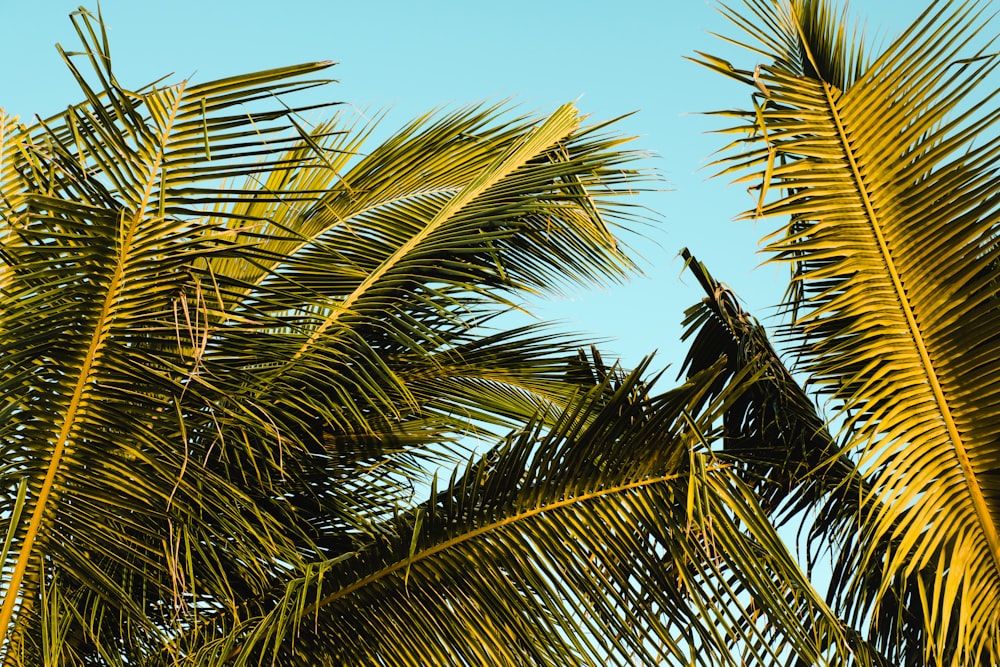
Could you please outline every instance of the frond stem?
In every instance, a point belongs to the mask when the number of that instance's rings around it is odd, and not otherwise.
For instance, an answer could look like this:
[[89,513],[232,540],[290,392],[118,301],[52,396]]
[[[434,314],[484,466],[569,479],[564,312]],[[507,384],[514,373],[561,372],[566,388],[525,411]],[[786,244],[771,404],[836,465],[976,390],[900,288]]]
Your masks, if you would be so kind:
[[[677,480],[689,473],[680,473],[649,478],[611,487],[606,487],[601,489],[531,508],[456,536],[387,566],[321,599],[302,610],[300,617],[304,618],[320,609],[365,587],[405,569],[410,569],[417,563],[463,543],[488,533],[542,514],[599,498]],[[713,472],[728,467],[723,464],[704,467],[703,473]],[[237,656],[243,648],[238,647],[226,657],[225,663]]]
[[373,285],[431,234],[473,200],[508,174],[522,166],[530,159],[576,127],[576,113],[572,105],[565,105],[555,111],[543,124],[528,135],[523,141],[487,169],[447,203],[424,228],[403,244],[375,270],[367,276],[345,300],[337,306],[286,364],[286,368],[292,365],[308,351],[339,318],[342,314],[348,311]]

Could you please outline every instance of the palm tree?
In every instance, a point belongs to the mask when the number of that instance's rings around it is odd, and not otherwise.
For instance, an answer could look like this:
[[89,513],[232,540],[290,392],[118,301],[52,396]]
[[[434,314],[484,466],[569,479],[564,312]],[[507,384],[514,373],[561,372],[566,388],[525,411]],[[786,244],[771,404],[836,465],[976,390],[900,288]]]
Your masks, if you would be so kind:
[[[1000,314],[997,308],[996,254],[1000,212],[998,119],[995,32],[988,32],[987,3],[936,1],[901,35],[880,52],[870,52],[859,32],[829,2],[748,0],[742,10],[722,9],[745,33],[743,44],[761,65],[744,71],[721,59],[700,53],[699,62],[752,88],[753,108],[722,114],[739,119],[720,170],[750,184],[759,204],[745,218],[777,218],[780,222],[766,240],[771,260],[791,265],[791,285],[783,305],[789,323],[781,333],[785,349],[818,397],[824,397],[829,417],[821,420],[788,381],[781,401],[747,399],[728,416],[730,453],[759,476],[758,489],[772,488],[772,517],[802,519],[813,553],[831,553],[832,576],[827,597],[830,606],[891,664],[982,665],[1000,662],[1000,489],[997,476],[1000,441]],[[715,358],[703,340],[689,361],[696,370]],[[835,444],[821,426],[837,424]]]
[[809,617],[837,643],[843,637],[802,576],[780,583],[759,575],[761,565],[795,571],[769,524],[736,518],[757,510],[739,479],[702,447],[737,390],[717,392],[721,364],[713,364],[673,391],[655,393],[646,363],[629,374],[581,352],[582,342],[538,326],[498,331],[491,324],[523,294],[625,278],[634,268],[616,237],[617,226],[635,224],[639,210],[617,202],[646,178],[606,124],[586,125],[570,105],[542,118],[516,116],[506,107],[474,107],[419,119],[369,151],[362,146],[372,129],[338,116],[310,125],[306,109],[275,101],[316,85],[329,63],[307,64],[212,81],[126,88],[115,77],[101,19],[82,11],[72,16],[84,49],[66,59],[85,101],[31,127],[0,117],[0,455],[3,595],[0,650],[5,665],[625,664],[688,659],[697,650],[740,643],[758,659],[788,651],[814,657],[811,637],[793,628],[775,649],[773,631],[746,623],[734,610],[752,597]]
[[[756,215],[790,217],[770,248],[794,267],[786,345],[814,386],[832,396],[833,419],[819,414],[759,325],[693,256],[687,258],[707,297],[687,313],[691,347],[680,386],[664,391],[648,360],[629,373],[581,351],[584,342],[534,326],[508,331],[490,328],[524,293],[625,278],[633,268],[615,233],[637,216],[621,199],[644,175],[605,124],[586,126],[569,105],[544,118],[517,117],[504,107],[476,107],[419,119],[370,151],[363,144],[372,129],[339,117],[309,125],[306,110],[273,101],[315,85],[324,62],[211,81],[126,89],[114,77],[101,21],[84,12],[73,16],[85,48],[68,60],[86,101],[30,128],[0,120],[0,447],[3,591],[0,650],[5,665],[844,664],[987,664],[998,657],[994,591],[999,579],[989,535],[993,411],[993,228],[997,220],[995,107],[967,102],[997,58],[957,55],[980,23],[975,4],[938,3],[880,56],[868,57],[827,3],[814,0],[747,0],[744,11],[723,10],[756,41],[750,47],[768,62],[751,72],[704,54],[700,61],[754,87],[754,109],[740,114],[727,173],[741,172],[760,189]],[[820,596],[776,529],[803,519],[813,548],[836,556],[829,593]]]

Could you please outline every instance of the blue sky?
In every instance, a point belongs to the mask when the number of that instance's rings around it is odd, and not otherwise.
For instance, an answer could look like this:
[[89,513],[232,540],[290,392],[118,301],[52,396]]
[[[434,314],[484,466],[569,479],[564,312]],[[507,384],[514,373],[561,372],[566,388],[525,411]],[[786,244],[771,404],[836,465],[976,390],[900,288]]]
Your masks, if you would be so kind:
[[[573,294],[572,298],[528,304],[539,317],[564,321],[563,328],[609,340],[604,347],[631,366],[645,354],[659,348],[656,366],[679,363],[685,349],[678,340],[683,309],[701,297],[695,282],[681,274],[680,248],[688,246],[719,278],[732,286],[756,315],[765,320],[785,289],[785,268],[760,265],[757,241],[770,230],[770,223],[733,222],[733,217],[753,204],[742,186],[729,186],[703,167],[722,141],[706,132],[720,124],[694,112],[746,105],[750,92],[683,59],[697,49],[732,58],[737,66],[751,70],[756,63],[751,54],[734,50],[708,33],[737,34],[733,27],[706,0],[641,0],[625,3],[591,0],[509,0],[503,3],[301,0],[277,2],[214,0],[105,0],[101,3],[119,81],[135,88],[168,74],[198,81],[294,63],[330,59],[338,63],[331,74],[340,81],[313,94],[323,99],[347,102],[367,115],[389,106],[382,135],[432,108],[511,98],[524,110],[546,112],[569,100],[598,121],[637,112],[619,124],[619,132],[637,137],[632,146],[656,155],[646,163],[663,177],[662,191],[645,193],[637,201],[650,209],[654,224],[640,230],[645,238],[628,238],[646,273],[625,286]],[[82,0],[37,0],[4,7],[5,34],[0,47],[0,107],[25,119],[53,114],[81,97],[53,45],[59,41],[68,51],[79,45],[67,16]],[[877,42],[898,34],[926,3],[908,0],[855,0],[850,6]]]

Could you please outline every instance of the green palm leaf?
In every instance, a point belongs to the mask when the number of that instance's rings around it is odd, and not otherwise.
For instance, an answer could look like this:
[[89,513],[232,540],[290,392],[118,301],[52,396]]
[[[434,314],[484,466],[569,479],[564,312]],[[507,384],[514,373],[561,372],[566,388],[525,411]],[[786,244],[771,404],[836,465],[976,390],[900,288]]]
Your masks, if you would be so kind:
[[[627,377],[609,376],[551,423],[539,418],[486,454],[461,467],[417,509],[392,519],[383,536],[339,561],[315,564],[280,593],[266,595],[257,617],[215,629],[220,639],[192,642],[191,664],[253,664],[271,659],[280,664],[582,664],[729,664],[731,651],[749,665],[799,659],[815,664],[856,654],[861,665],[882,663],[824,607],[763,515],[749,488],[708,453],[690,454],[713,436],[712,424],[727,407],[731,394],[697,414],[691,412],[717,379],[718,366],[665,395],[651,395],[641,367]],[[774,579],[773,570],[792,573],[790,580]]]
[[[789,222],[774,234],[768,247],[776,259],[793,264],[793,285],[787,305],[793,317],[789,335],[813,385],[830,395],[849,420],[852,447],[861,453],[860,470],[870,481],[869,514],[841,516],[840,531],[851,536],[859,520],[868,527],[838,569],[851,587],[842,600],[862,620],[866,606],[895,598],[921,610],[923,659],[938,663],[994,661],[1000,650],[996,611],[1000,596],[1000,544],[995,513],[1000,505],[996,479],[998,336],[993,253],[998,219],[996,162],[998,158],[996,90],[989,87],[998,59],[985,48],[967,58],[966,48],[983,28],[984,4],[938,2],[880,54],[864,56],[827,2],[751,2],[747,11],[769,20],[750,22],[734,10],[729,12],[756,42],[750,46],[768,60],[755,74],[733,71],[730,76],[757,83],[756,108],[734,132],[751,134],[732,143],[726,174],[749,170],[742,178],[760,189],[761,206],[747,215],[788,216]],[[876,610],[872,631],[886,645],[895,641]],[[716,58],[704,63],[725,72]],[[875,599],[861,591],[877,589]]]
[[[412,124],[365,156],[360,148],[371,127],[354,128],[336,119],[307,129],[302,109],[274,103],[276,96],[323,83],[309,78],[330,63],[290,67],[200,84],[185,82],[129,91],[115,80],[99,20],[82,11],[73,17],[85,50],[66,56],[87,100],[34,127],[3,125],[0,170],[0,332],[0,386],[4,599],[0,621],[5,665],[47,662],[131,664],[220,617],[231,623],[241,605],[281,588],[317,561],[337,562],[391,527],[387,517],[412,504],[416,486],[444,461],[452,465],[465,436],[508,428],[541,411],[550,418],[591,378],[580,370],[577,340],[530,328],[504,333],[484,328],[526,291],[544,292],[582,281],[619,280],[634,268],[611,233],[614,221],[633,217],[612,201],[642,180],[618,138],[586,126],[570,106],[545,119],[513,118],[505,107],[472,108]],[[82,58],[95,70],[86,77],[73,63]]]

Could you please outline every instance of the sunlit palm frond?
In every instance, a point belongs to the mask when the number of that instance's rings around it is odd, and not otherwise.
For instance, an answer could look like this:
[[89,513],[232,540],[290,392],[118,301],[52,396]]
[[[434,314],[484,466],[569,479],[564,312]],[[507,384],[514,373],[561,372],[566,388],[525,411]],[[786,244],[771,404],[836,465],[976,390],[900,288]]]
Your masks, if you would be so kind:
[[[755,107],[733,132],[749,135],[732,143],[726,173],[751,172],[741,178],[757,187],[761,205],[747,216],[789,216],[789,223],[774,233],[767,250],[793,266],[790,339],[812,384],[829,395],[849,421],[852,447],[864,454],[859,467],[871,483],[869,515],[841,517],[845,539],[854,542],[859,521],[867,527],[839,567],[842,583],[852,582],[841,601],[861,619],[871,619],[873,636],[889,647],[896,639],[890,624],[881,624],[876,598],[862,593],[876,586],[879,597],[905,599],[924,628],[922,658],[939,664],[991,662],[1000,654],[997,611],[1000,600],[1000,540],[995,516],[1000,504],[996,474],[1000,357],[994,266],[1000,185],[995,166],[1000,154],[995,76],[998,57],[986,31],[987,3],[936,2],[881,53],[862,54],[827,1],[767,2],[752,0],[746,14],[730,12],[756,41],[762,64],[755,74],[731,68],[730,75],[755,84]],[[721,72],[727,69],[717,58],[705,62]],[[751,15],[767,15],[767,22],[749,21]]]
[[[92,618],[95,637],[110,628],[125,641],[155,639],[169,628],[180,609],[239,587],[257,588],[297,554],[279,511],[246,520],[252,500],[239,484],[192,459],[189,443],[216,431],[211,405],[193,380],[200,371],[195,330],[208,325],[205,305],[192,300],[180,319],[185,295],[199,294],[198,264],[235,246],[228,230],[177,214],[180,184],[194,186],[248,170],[217,150],[214,159],[205,144],[222,137],[278,130],[291,109],[232,116],[232,107],[269,89],[303,86],[302,76],[325,68],[325,64],[283,69],[194,87],[185,83],[133,93],[118,86],[108,67],[108,56],[88,14],[75,18],[101,88],[93,88],[67,58],[88,100],[54,119],[12,134],[2,170],[4,290],[0,346],[3,423],[0,427],[7,492],[26,486],[26,499],[17,524],[7,528],[12,541],[4,563],[4,596],[0,625],[12,649],[4,652],[8,661],[23,648],[31,656],[45,610],[39,597],[45,591],[67,603],[84,590],[81,613]],[[208,533],[230,548],[206,547]],[[235,555],[240,550],[258,555],[248,559]],[[195,573],[190,566],[197,560],[205,565]]]
[[[329,402],[312,406],[339,427],[365,430],[363,412],[348,414],[353,402],[344,398],[357,387],[357,399],[385,418],[398,419],[417,408],[404,376],[395,374],[409,363],[422,363],[427,354],[459,346],[499,308],[507,308],[517,292],[551,290],[568,281],[605,276],[620,278],[631,266],[604,220],[617,214],[615,205],[602,203],[641,176],[621,163],[635,156],[615,150],[620,140],[593,136],[593,130],[578,130],[579,117],[567,106],[548,119],[502,120],[503,107],[463,110],[432,123],[421,120],[344,169],[322,198],[287,226],[310,231],[293,254],[279,257],[249,287],[233,310],[265,323],[251,334],[268,340],[253,368],[227,368],[227,376],[255,383],[257,395],[280,401],[272,392],[298,392],[298,386],[340,382],[318,391]],[[222,349],[229,347],[228,336],[243,337],[245,329],[235,328],[232,334],[222,331],[215,342]]]

